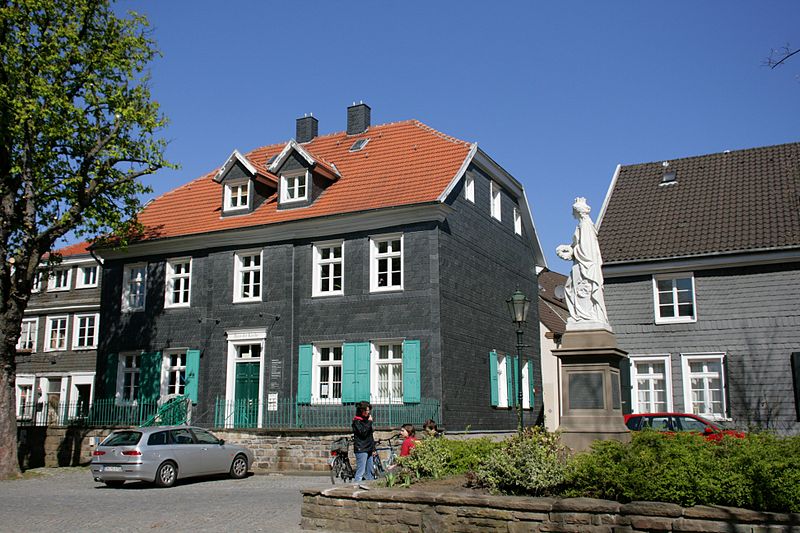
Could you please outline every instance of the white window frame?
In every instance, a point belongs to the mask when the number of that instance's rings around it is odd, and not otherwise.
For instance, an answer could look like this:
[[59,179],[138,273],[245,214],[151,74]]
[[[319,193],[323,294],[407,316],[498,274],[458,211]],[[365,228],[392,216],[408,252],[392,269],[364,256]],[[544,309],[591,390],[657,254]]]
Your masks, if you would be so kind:
[[[118,357],[117,386],[117,390],[116,394],[117,404],[125,405],[130,404],[134,404],[138,402],[138,392],[141,386],[141,359],[145,352],[141,351],[128,352],[120,353]],[[125,398],[125,374],[135,374],[139,376],[136,378],[137,384],[132,388],[136,393],[134,398]],[[126,357],[135,357],[135,366],[130,368],[125,367]]]
[[497,368],[498,390],[498,397],[497,408],[507,408],[510,406],[509,401],[508,380],[507,373],[507,366],[506,359],[509,355],[497,353]]
[[26,324],[32,324],[33,326],[29,326],[25,341],[31,340],[32,344],[31,348],[22,348],[23,334],[25,333],[24,329],[21,329],[19,338],[16,347],[17,350],[30,350],[31,353],[36,352],[37,346],[39,317],[33,318],[24,318],[22,321],[22,327],[24,328]]
[[37,293],[41,292],[42,284],[44,273],[42,270],[37,270],[34,276],[32,281],[31,292],[33,293]]
[[[314,243],[312,251],[313,257],[313,269],[312,292],[312,297],[344,295],[345,267],[344,256],[345,248],[343,240]],[[339,264],[341,269],[341,290],[323,290],[322,277],[322,272],[323,266],[330,266],[331,272],[331,285],[333,277],[332,272],[335,264]],[[322,249],[327,248],[333,248],[338,246],[341,250],[339,258],[334,258],[322,259]]]
[[[280,203],[290,203],[302,202],[308,200],[311,186],[310,172],[306,169],[301,171],[292,171],[281,175],[280,184]],[[301,178],[305,181],[304,192],[303,196],[290,196],[290,190],[294,189],[294,194],[296,194],[300,187],[300,181],[295,181]],[[290,180],[294,181],[293,186],[290,187]]]
[[[46,320],[46,326],[44,352],[66,351],[68,347],[69,315],[54,315],[52,316],[48,316]],[[64,327],[63,344],[55,348],[51,348],[52,332],[52,324],[57,320],[64,320]]]
[[514,231],[516,235],[522,235],[522,220],[519,208],[514,206],[513,211]]
[[[48,404],[50,400],[50,395],[58,396],[58,405],[55,411],[51,410],[49,407],[44,409],[37,414],[37,423],[42,424],[48,424],[60,417],[66,398],[67,398],[69,375],[55,373],[38,378],[39,392],[39,401],[37,401],[37,408],[39,403]],[[58,392],[50,392],[50,381],[59,380],[59,388]]]
[[[727,420],[727,385],[725,377],[725,353],[717,352],[709,353],[681,353],[682,374],[684,397],[684,411],[688,413],[693,413],[711,420]],[[694,413],[692,398],[690,363],[693,361],[718,361],[720,364],[720,370],[719,375],[721,390],[721,413],[706,413],[702,412]]]
[[[234,252],[234,269],[233,292],[233,303],[259,302],[263,299],[264,280],[263,263],[264,265],[263,249],[254,249],[250,250],[245,250]],[[259,271],[259,280],[258,282],[259,292],[258,296],[241,297],[242,285],[242,276],[244,272],[255,272]],[[258,267],[243,267],[243,258],[249,256],[254,256],[259,255],[259,263]],[[252,288],[256,285],[251,281],[250,285],[252,293]]]
[[[225,331],[228,343],[227,373],[226,380],[226,406],[225,419],[226,427],[233,427],[235,419],[233,410],[235,398],[236,366],[237,362],[256,362],[260,363],[259,372],[259,406],[257,427],[262,427],[263,423],[264,397],[265,392],[264,385],[264,363],[266,359],[265,350],[266,329],[260,328],[240,329]],[[237,347],[243,345],[254,345],[260,343],[260,357],[243,359],[237,357]]]
[[529,370],[529,364],[531,364],[531,360],[524,360],[521,370],[522,376],[521,386],[523,394],[523,409],[530,409],[530,386],[529,381],[530,377]]
[[[96,349],[99,329],[99,313],[83,313],[73,315],[73,350],[85,350]],[[79,345],[81,327],[80,326],[80,320],[86,318],[93,318],[94,320],[93,333],[91,343],[87,345]]]
[[[373,403],[385,405],[390,403],[393,404],[403,404],[403,363],[402,359],[403,343],[403,339],[382,339],[371,342],[370,374],[371,400]],[[399,397],[391,397],[392,386],[395,381],[394,370],[390,373],[389,384],[390,397],[382,397],[379,393],[379,372],[378,368],[381,364],[401,367],[399,379],[401,386],[401,392]],[[389,347],[390,358],[385,360],[379,359],[380,349],[383,345]],[[393,352],[396,346],[400,346],[400,352],[399,357]]]
[[474,204],[475,202],[475,181],[473,177],[465,172],[465,182],[464,191],[465,199],[470,202]]
[[[404,234],[400,233],[374,236],[370,236],[370,292],[404,291],[404,255],[405,249]],[[400,285],[393,285],[379,286],[378,265],[380,259],[389,259],[389,269],[387,281],[391,282],[391,260],[398,257],[400,258]],[[400,252],[393,251],[384,253],[379,253],[379,244],[383,242],[389,242],[396,240],[400,240]]]
[[490,213],[492,217],[499,221],[502,221],[502,201],[501,188],[494,181],[490,181]]
[[[224,208],[223,212],[239,212],[248,210],[252,203],[253,187],[249,179],[241,179],[239,180],[231,180],[226,182],[224,188]],[[242,195],[241,191],[243,186],[247,186],[247,192],[244,204],[234,206],[233,201],[235,197],[237,204],[242,200]]]
[[[179,349],[172,349],[164,350],[162,359],[161,372],[160,398],[164,398],[168,396],[179,394],[185,394],[186,367],[187,359],[187,348],[181,348]],[[183,376],[184,387],[183,392],[171,391],[169,380],[172,372],[177,372],[179,377]],[[172,356],[178,356],[183,358],[183,364],[172,366]],[[180,384],[176,387],[180,391]]]
[[70,407],[69,416],[74,418],[77,414],[78,390],[78,385],[89,385],[89,405],[93,405],[94,386],[95,372],[74,372],[70,374],[69,403]]
[[[656,324],[683,323],[692,323],[697,321],[698,312],[696,298],[696,287],[694,274],[691,272],[682,272],[678,273],[660,274],[653,275],[652,279],[655,321]],[[678,291],[675,283],[677,279],[684,279],[688,277],[691,281],[692,300],[693,312],[692,316],[678,316]],[[672,282],[673,309],[676,314],[672,317],[662,317],[659,298],[658,281],[671,280]]]
[[[340,384],[340,394],[339,398],[321,398],[320,391],[321,382],[320,375],[321,367],[325,366],[331,368],[338,366],[340,369],[340,380],[342,376],[343,346],[343,342],[326,342],[313,345],[312,380],[312,395],[311,400],[312,404],[324,404],[328,405],[332,404],[341,403],[341,381]],[[331,360],[323,362],[321,357],[323,349],[334,349],[338,347],[341,351],[342,355],[338,362]],[[334,381],[329,376],[329,383]]]
[[[167,260],[165,266],[165,308],[183,308],[191,306],[191,277],[193,269],[193,261],[191,257],[181,257],[179,258],[172,258]],[[186,288],[187,302],[173,302],[173,291],[176,281],[181,282],[183,279],[188,286]],[[175,265],[188,263],[188,271],[180,274],[175,273]],[[181,291],[181,295],[185,293]]]
[[[16,408],[15,412],[16,418],[33,419],[36,411],[36,389],[34,388],[35,376],[33,375],[28,375],[18,374],[15,379],[16,399]],[[22,387],[30,387],[30,397],[23,414],[21,411],[23,406],[22,403]]]
[[[77,270],[76,281],[75,289],[93,288],[98,286],[99,272],[99,265],[91,265],[89,266],[78,266]],[[86,283],[84,280],[87,271],[93,271],[93,282]]]
[[[64,267],[62,268],[55,268],[50,274],[48,278],[48,284],[47,291],[52,292],[69,291],[71,287],[72,267]],[[58,279],[64,280],[64,285],[55,285]],[[61,278],[58,274],[65,274],[65,278]]]
[[[148,267],[147,263],[135,263],[133,264],[125,265],[124,268],[122,294],[122,305],[121,307],[123,312],[133,312],[144,311],[146,304],[147,289]],[[143,278],[141,282],[142,290],[142,301],[140,306],[131,306],[130,301],[131,295],[130,290],[131,275],[135,269],[143,269]]]
[[[637,414],[641,413],[658,412],[674,412],[673,399],[671,357],[669,354],[659,354],[655,355],[629,355],[631,391],[631,404],[632,412]],[[636,363],[651,362],[664,363],[664,374],[666,405],[662,411],[642,410],[640,408],[638,395],[639,391],[638,378],[639,376],[636,369]],[[654,391],[652,384],[652,380],[648,380],[650,383],[650,393]]]

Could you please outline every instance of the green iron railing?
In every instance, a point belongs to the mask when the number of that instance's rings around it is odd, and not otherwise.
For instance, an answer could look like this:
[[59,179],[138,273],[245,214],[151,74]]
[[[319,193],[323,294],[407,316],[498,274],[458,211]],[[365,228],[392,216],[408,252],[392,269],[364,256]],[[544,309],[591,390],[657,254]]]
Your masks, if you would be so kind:
[[116,426],[139,426],[155,415],[159,407],[158,402],[135,402],[123,404],[112,398],[96,400],[90,404],[81,401],[75,402],[62,402],[58,404],[47,402],[29,403],[21,404],[17,412],[17,424],[21,426],[65,426],[69,425]]
[[140,425],[143,427],[165,425],[177,425],[186,424],[188,420],[189,410],[191,403],[191,399],[186,396],[176,396],[169,399],[160,406],[155,414]]

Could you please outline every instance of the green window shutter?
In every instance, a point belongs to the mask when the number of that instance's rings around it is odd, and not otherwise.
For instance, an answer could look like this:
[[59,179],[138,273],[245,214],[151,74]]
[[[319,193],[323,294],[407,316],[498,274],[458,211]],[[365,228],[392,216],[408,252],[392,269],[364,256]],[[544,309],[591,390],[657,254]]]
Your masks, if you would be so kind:
[[299,345],[298,381],[297,403],[307,404],[311,402],[312,375],[313,357],[313,350],[312,345]]
[[514,384],[514,365],[513,361],[514,357],[506,353],[505,360],[506,367],[507,395],[507,405],[503,407],[509,407],[514,405],[515,399],[513,384]]
[[192,402],[196,404],[198,401],[199,375],[200,367],[200,350],[190,350],[192,349],[186,351],[186,359],[185,382],[184,394],[190,398]]
[[118,354],[114,353],[106,354],[106,362],[104,372],[102,378],[102,393],[105,398],[115,398],[117,391],[118,365]]
[[371,354],[370,343],[357,343],[355,346],[355,401],[370,401],[370,358]]
[[356,344],[345,343],[343,346],[342,355],[342,403],[354,403],[356,397],[355,382],[356,372],[355,374],[356,362]]
[[528,383],[530,403],[530,409],[533,410],[535,402],[535,393],[534,370],[534,362],[531,358],[528,361]]
[[139,357],[140,365],[139,388],[139,402],[158,402],[161,390],[161,380],[162,356],[161,352],[154,352],[152,353],[142,353]]
[[406,340],[403,344],[403,399],[404,403],[419,403],[421,395],[420,392],[420,340]]
[[489,354],[490,383],[491,406],[498,407],[498,357],[496,351],[491,351]]

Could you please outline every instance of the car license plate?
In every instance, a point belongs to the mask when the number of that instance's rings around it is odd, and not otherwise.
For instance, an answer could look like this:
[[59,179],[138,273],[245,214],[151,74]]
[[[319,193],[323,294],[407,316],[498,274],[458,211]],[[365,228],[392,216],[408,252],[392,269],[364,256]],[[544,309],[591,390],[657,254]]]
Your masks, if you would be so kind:
[[105,466],[104,469],[104,471],[111,472],[120,472],[122,471],[122,467],[120,466]]

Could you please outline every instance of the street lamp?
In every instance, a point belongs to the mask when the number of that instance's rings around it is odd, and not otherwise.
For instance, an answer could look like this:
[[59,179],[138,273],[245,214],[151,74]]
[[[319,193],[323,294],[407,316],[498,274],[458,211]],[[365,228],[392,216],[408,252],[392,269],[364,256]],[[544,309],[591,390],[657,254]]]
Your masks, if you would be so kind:
[[530,304],[530,301],[518,288],[506,302],[511,316],[512,322],[516,324],[517,341],[516,345],[517,351],[517,360],[518,374],[516,382],[517,391],[518,427],[518,431],[521,433],[523,429],[523,406],[522,371],[521,350],[523,347],[523,325],[525,324]]

